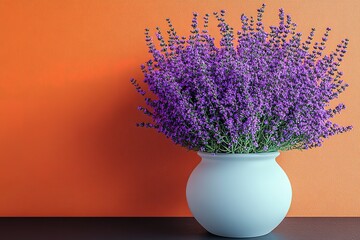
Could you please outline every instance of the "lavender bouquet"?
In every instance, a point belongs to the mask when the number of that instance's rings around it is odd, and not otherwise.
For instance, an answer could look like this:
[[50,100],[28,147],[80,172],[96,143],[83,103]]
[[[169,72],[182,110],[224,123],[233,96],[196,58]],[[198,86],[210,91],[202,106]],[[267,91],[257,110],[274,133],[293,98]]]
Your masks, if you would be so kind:
[[352,126],[339,126],[330,120],[344,109],[345,105],[341,103],[331,109],[330,101],[338,97],[348,86],[342,79],[343,73],[338,69],[346,51],[349,39],[344,39],[330,54],[324,54],[325,44],[331,29],[327,28],[320,42],[313,43],[314,27],[305,41],[301,40],[302,33],[296,31],[296,26],[289,15],[285,15],[283,9],[279,9],[279,26],[270,26],[268,33],[264,27],[262,21],[265,4],[258,11],[256,21],[253,17],[241,16],[242,28],[235,34],[233,28],[226,23],[224,10],[214,13],[221,35],[220,42],[216,44],[214,38],[208,33],[209,14],[203,16],[204,24],[201,31],[198,24],[198,14],[193,14],[191,33],[188,38],[178,36],[170,20],[166,19],[169,26],[167,41],[158,27],[155,35],[160,44],[156,47],[148,29],[145,29],[146,43],[153,58],[141,66],[144,76],[144,81],[148,86],[153,98],[148,96],[135,79],[130,80],[140,94],[144,95],[147,106],[137,108],[152,118],[151,122],[136,124],[142,127],[155,128],[159,132],[164,134],[174,142],[191,150],[213,153],[256,153],[297,149],[306,149],[320,146],[325,138],[351,130]]

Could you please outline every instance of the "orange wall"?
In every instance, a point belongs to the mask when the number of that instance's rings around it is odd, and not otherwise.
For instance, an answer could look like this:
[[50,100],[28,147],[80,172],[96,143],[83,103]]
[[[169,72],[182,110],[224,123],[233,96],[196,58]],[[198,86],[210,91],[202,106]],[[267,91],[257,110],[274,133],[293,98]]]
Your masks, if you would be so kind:
[[[235,27],[240,25],[238,19],[241,13],[255,14],[262,1],[221,0],[141,0],[65,0],[59,1],[37,0],[0,0],[0,216],[181,216],[190,214],[185,199],[185,187],[188,176],[199,160],[196,154],[177,147],[156,132],[135,128],[134,123],[145,119],[135,108],[143,102],[129,83],[129,78],[134,76],[141,80],[140,64],[148,58],[143,33],[145,27],[165,26],[165,17],[171,17],[179,33],[188,33],[192,11],[202,13],[223,9],[228,10],[228,17]],[[360,216],[360,111],[359,107],[360,45],[360,2],[356,0],[340,1],[282,1],[268,1],[264,20],[266,24],[275,24],[277,9],[283,6],[299,25],[299,29],[306,34],[313,25],[323,31],[329,24],[333,29],[330,41],[331,48],[344,37],[350,38],[349,52],[343,64],[343,70],[350,87],[341,100],[347,102],[348,108],[338,120],[342,123],[351,123],[356,127],[353,131],[327,141],[324,147],[306,152],[294,151],[281,154],[279,161],[290,177],[293,188],[293,201],[289,216]]]

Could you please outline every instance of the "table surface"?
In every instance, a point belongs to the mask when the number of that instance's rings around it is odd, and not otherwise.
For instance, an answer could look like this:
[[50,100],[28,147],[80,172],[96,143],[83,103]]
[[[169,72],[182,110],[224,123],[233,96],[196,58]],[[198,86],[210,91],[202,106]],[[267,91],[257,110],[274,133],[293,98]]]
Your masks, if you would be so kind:
[[[187,217],[147,217],[143,218],[125,217],[116,217],[104,218],[100,217],[82,218],[83,217],[69,218],[64,217],[36,218],[8,218],[4,217],[0,219],[0,239],[9,240],[20,240],[24,239],[29,240],[56,240],[60,239],[73,240],[73,239],[80,240],[128,240],[162,240],[166,239],[175,240],[196,240],[219,239],[231,239],[218,237],[206,232],[193,218]],[[271,233],[262,237],[250,238],[253,240],[360,240],[360,218],[307,218],[294,217],[287,218]]]

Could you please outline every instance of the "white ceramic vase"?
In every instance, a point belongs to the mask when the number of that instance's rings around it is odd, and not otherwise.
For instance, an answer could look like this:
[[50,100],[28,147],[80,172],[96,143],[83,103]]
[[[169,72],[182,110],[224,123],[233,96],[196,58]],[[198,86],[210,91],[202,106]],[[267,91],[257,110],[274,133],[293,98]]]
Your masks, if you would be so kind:
[[290,207],[292,196],[292,191],[290,182],[286,174],[278,164],[275,159],[279,154],[279,152],[274,152],[250,154],[213,154],[198,152],[202,159],[198,166],[192,172],[187,184],[186,194],[189,207],[196,220],[208,231],[213,234],[225,237],[241,238],[261,236],[267,234],[277,227],[285,217]]

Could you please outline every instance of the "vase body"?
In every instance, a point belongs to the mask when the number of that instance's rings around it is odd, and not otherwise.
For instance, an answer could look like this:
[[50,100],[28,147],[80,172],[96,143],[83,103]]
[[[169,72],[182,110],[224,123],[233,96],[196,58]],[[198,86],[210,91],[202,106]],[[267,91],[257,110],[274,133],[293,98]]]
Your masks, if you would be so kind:
[[202,159],[198,166],[194,169],[189,178],[186,190],[186,195],[189,207],[196,220],[208,231],[213,234],[225,237],[241,238],[261,236],[267,234],[277,227],[285,217],[290,207],[292,196],[292,191],[289,179],[275,159],[279,154],[279,152],[260,153],[252,154],[213,154],[198,152]]

